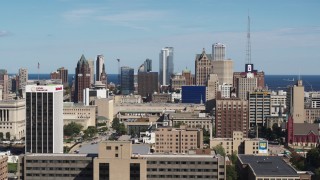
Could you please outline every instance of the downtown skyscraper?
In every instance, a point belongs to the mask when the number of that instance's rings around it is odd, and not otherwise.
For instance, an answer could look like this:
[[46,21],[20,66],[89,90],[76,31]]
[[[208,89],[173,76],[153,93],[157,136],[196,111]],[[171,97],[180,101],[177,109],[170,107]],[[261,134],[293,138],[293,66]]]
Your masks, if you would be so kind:
[[91,81],[91,73],[89,64],[83,54],[77,64],[77,66],[75,72],[75,83],[73,99],[74,103],[83,102],[83,89],[88,88],[90,88],[91,84],[90,79]]
[[96,81],[100,81],[104,84],[107,84],[107,75],[105,71],[104,55],[103,57],[103,55],[99,55],[97,56],[96,65]]
[[162,49],[161,50],[159,57],[159,79],[160,85],[169,85],[171,76],[174,72],[174,65],[173,61],[174,53],[174,48],[172,47],[166,47]]
[[63,85],[27,85],[26,88],[26,144],[25,148],[26,152],[33,153],[63,153]]
[[126,95],[133,94],[134,92],[134,69],[126,66],[122,66],[124,67],[121,67],[121,94]]

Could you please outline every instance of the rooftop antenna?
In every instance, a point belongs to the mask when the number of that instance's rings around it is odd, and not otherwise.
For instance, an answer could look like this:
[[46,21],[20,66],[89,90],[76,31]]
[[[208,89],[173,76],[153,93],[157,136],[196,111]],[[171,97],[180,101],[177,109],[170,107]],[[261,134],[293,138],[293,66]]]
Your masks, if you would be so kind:
[[250,21],[249,10],[248,13],[248,17],[247,32],[247,41],[246,58],[247,64],[251,64],[251,48],[250,33]]

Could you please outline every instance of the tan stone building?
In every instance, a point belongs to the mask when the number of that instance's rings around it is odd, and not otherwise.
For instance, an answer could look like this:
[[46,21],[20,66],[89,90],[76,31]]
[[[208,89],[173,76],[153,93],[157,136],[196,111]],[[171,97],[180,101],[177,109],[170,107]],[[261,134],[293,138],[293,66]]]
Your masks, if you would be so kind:
[[0,159],[0,180],[7,180],[8,178],[8,165],[7,160],[8,162],[8,157],[6,156],[2,156],[1,154]]
[[306,122],[309,123],[314,123],[314,121],[320,118],[320,108],[306,108],[305,111]]
[[289,87],[287,93],[287,106],[289,110],[289,112],[292,116],[294,121],[294,123],[304,123],[306,120],[305,116],[304,101],[304,87],[302,83],[302,80],[298,80],[296,84],[296,85]]
[[[18,171],[18,175],[19,179],[31,180],[49,179],[72,180],[70,179],[99,180],[109,179],[112,180],[119,180],[136,179],[140,180],[167,179],[204,179],[221,180],[226,178],[225,161],[224,157],[219,155],[194,152],[193,154],[181,154],[177,155],[171,154],[149,154],[147,155],[133,154],[132,144],[128,141],[108,141],[99,143],[98,154],[28,154],[19,156]],[[201,152],[206,151],[201,149]]]
[[156,139],[155,152],[158,153],[186,153],[191,149],[202,149],[203,147],[203,134],[202,129],[190,128],[185,127],[187,126],[180,126],[180,128],[171,128],[167,127],[159,128],[155,131]]
[[93,100],[94,105],[96,105],[97,109],[97,116],[102,116],[107,118],[108,120],[108,124],[107,122],[108,127],[110,127],[112,123],[114,116],[114,100],[112,99],[104,98],[98,99],[100,98]]
[[171,95],[166,93],[156,93],[152,95],[152,102],[155,103],[166,103],[171,102]]
[[147,174],[146,169],[147,171],[147,160],[138,156],[132,158],[132,149],[131,142],[127,141],[122,142],[112,141],[104,142],[99,144],[99,154],[98,158],[95,158],[93,164],[94,164],[93,179],[116,179],[133,179],[146,180]]
[[211,123],[212,125],[212,117],[208,116],[208,114],[204,113],[185,112],[180,112],[182,113],[169,113],[168,117],[171,122],[171,126],[175,126],[174,127],[182,124],[185,125],[190,128],[199,128],[209,130],[210,126]]
[[3,137],[7,139],[6,134],[9,133],[10,135],[9,139],[20,139],[24,137],[25,137],[25,131],[26,111],[26,104],[24,99],[20,99],[22,100],[6,100],[0,101],[0,132],[4,133],[3,134]]
[[131,103],[131,104],[142,103],[142,100],[141,95],[117,95],[115,96],[114,97],[114,103],[116,104]]
[[96,106],[85,106],[82,104],[75,104],[71,102],[65,102],[63,105],[63,117],[64,125],[66,125],[72,122],[74,122],[82,125],[83,127],[83,129],[87,129],[87,127],[92,126],[96,126]]
[[220,85],[225,84],[232,84],[233,82],[233,60],[229,59],[224,59],[226,60],[214,60],[212,61],[213,69],[213,73],[217,75],[219,79],[219,83]]
[[180,73],[177,73],[173,75],[170,80],[171,90],[172,91],[176,90],[181,89],[182,86],[186,85],[186,77],[184,76]]
[[252,139],[248,138],[243,138],[243,132],[239,131],[234,131],[233,133],[233,137],[231,138],[214,138],[210,140],[210,148],[214,148],[218,145],[220,145],[224,148],[227,155],[231,155],[232,153],[245,154],[267,155],[269,154],[264,152],[259,151],[259,142],[266,142],[266,140],[257,138]]

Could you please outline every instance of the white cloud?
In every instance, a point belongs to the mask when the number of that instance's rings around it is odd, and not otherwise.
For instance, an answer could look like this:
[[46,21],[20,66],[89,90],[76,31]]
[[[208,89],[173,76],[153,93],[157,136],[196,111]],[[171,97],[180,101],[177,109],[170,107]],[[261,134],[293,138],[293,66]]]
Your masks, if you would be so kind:
[[9,36],[10,34],[10,32],[4,30],[0,30],[0,37]]

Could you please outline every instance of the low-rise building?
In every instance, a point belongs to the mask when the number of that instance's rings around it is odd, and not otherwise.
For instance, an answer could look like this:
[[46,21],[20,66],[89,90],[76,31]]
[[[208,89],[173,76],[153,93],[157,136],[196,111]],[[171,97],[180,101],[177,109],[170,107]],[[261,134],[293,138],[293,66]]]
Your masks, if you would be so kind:
[[303,173],[297,171],[290,165],[285,162],[282,157],[278,156],[265,156],[245,155],[238,155],[238,159],[237,168],[239,176],[241,180],[263,180],[278,179],[285,180],[283,179],[298,180],[302,179],[307,180],[311,180],[311,173],[307,172]]
[[263,139],[255,138],[252,139],[248,138],[243,138],[243,133],[240,131],[234,131],[233,133],[233,137],[231,138],[214,138],[210,140],[210,148],[214,148],[218,145],[220,145],[224,148],[227,155],[231,155],[232,153],[245,154],[266,155],[268,155],[268,144],[267,140]]
[[166,103],[171,102],[171,94],[165,93],[154,93],[152,96],[152,102],[155,103]]
[[92,126],[96,126],[96,106],[86,106],[82,104],[77,104],[70,102],[67,102],[63,103],[63,117],[64,125],[66,125],[72,122],[74,122],[82,125],[84,129],[87,129],[87,127]]
[[156,137],[155,153],[186,153],[191,149],[202,149],[203,147],[203,133],[202,129],[192,128],[188,128],[184,125],[181,125],[180,128],[176,128],[166,127],[159,128],[155,131]]
[[182,154],[178,155],[172,154],[146,154],[148,155],[133,154],[132,145],[130,141],[108,141],[99,143],[98,154],[28,154],[19,156],[18,171],[18,175],[19,179],[31,180],[44,179],[58,179],[62,180],[73,179],[91,179],[95,180],[112,179],[137,179],[142,180],[165,179],[206,179],[221,180],[226,178],[225,161],[223,156],[211,154],[200,154],[195,152],[194,154]]
[[97,107],[97,116],[99,117],[101,116],[106,118],[107,120],[107,126],[110,127],[111,127],[114,115],[114,100],[109,98],[97,98],[93,100],[93,104]]
[[129,103],[132,104],[142,103],[142,100],[141,95],[117,95],[115,96],[114,97],[114,103],[117,104]]
[[56,179],[75,179],[92,180],[93,176],[93,158],[98,155],[84,154],[25,154],[25,155],[19,155],[18,172],[17,170],[19,179],[30,180]]
[[316,120],[320,120],[320,108],[305,108],[305,112],[306,122],[309,123],[314,123]]
[[24,137],[25,137],[25,132],[26,112],[26,104],[25,99],[21,99],[19,100],[4,100],[0,101],[0,132],[2,132],[5,139],[20,139]]
[[183,112],[179,113],[170,113],[169,112],[168,117],[171,122],[171,126],[173,126],[186,125],[187,127],[194,128],[199,128],[209,130],[210,126],[211,123],[212,125],[212,117],[205,113],[184,112]]

